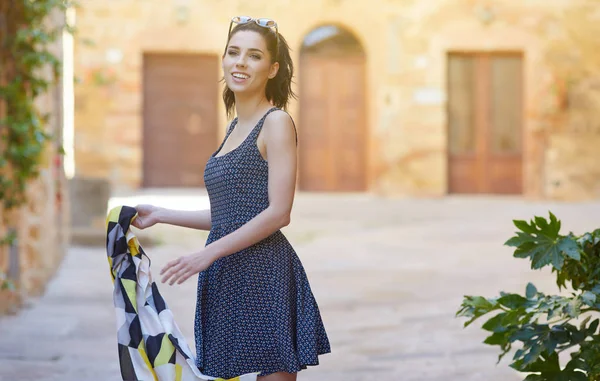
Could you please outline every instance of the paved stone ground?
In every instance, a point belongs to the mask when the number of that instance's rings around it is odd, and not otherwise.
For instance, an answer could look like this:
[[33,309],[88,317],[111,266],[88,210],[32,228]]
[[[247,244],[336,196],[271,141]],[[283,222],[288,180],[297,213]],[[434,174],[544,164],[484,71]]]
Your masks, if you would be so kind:
[[[333,352],[321,358],[321,365],[300,373],[299,381],[413,380],[446,381],[460,380],[515,381],[525,378],[509,368],[506,360],[496,366],[497,349],[482,344],[485,334],[476,325],[463,330],[463,320],[453,317],[465,294],[495,296],[499,290],[523,292],[528,281],[532,281],[544,292],[556,291],[550,272],[530,271],[527,261],[512,258],[510,249],[502,245],[514,230],[510,221],[515,218],[526,219],[552,211],[563,221],[563,231],[581,232],[599,226],[600,202],[571,204],[530,202],[511,198],[449,198],[423,200],[403,199],[381,199],[366,195],[328,195],[300,194],[296,201],[292,224],[284,230],[296,248],[305,266],[330,336]],[[44,297],[34,301],[18,315],[0,319],[0,381],[119,381],[112,289],[104,248],[72,247]],[[172,257],[189,253],[204,244],[205,233],[160,225],[150,230],[164,244],[147,250],[153,261],[153,269],[158,269]],[[193,327],[195,284],[193,280],[176,287],[162,286],[161,290],[174,313],[180,327],[193,347]],[[119,198],[112,202],[132,204],[147,200],[175,207],[201,208],[207,201],[204,196],[172,191],[169,197],[146,194],[136,198]]]

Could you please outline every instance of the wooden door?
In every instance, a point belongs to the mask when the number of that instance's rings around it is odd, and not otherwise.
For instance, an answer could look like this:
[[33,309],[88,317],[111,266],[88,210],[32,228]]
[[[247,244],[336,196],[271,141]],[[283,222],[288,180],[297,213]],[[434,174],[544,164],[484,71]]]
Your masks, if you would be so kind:
[[314,54],[304,54],[301,59],[301,81],[299,167],[299,189],[311,191],[366,191],[366,159],[365,80],[365,61],[363,56],[342,56]]
[[449,193],[482,193],[517,194],[522,192],[522,106],[523,100],[522,57],[518,54],[450,54],[448,66],[449,182]]
[[217,146],[218,80],[218,57],[188,54],[144,54],[143,101],[143,186],[148,187],[204,187],[203,175],[204,168],[209,157]]

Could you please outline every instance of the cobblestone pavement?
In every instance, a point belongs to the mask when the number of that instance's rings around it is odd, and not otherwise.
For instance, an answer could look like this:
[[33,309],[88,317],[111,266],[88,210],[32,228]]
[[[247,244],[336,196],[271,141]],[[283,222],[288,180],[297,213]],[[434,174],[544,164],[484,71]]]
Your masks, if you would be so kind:
[[[417,380],[457,380],[515,381],[525,378],[508,367],[506,360],[496,365],[498,350],[481,343],[486,334],[476,325],[463,330],[463,320],[453,317],[465,294],[495,296],[500,290],[523,292],[528,281],[532,281],[544,292],[556,291],[550,271],[531,271],[527,261],[512,258],[511,250],[502,244],[513,232],[512,219],[528,219],[534,215],[546,215],[550,209],[563,221],[563,232],[590,230],[599,226],[600,202],[575,204],[534,202],[513,198],[496,198],[384,199],[366,195],[317,195],[304,193],[297,196],[291,225],[284,228],[305,266],[332,342],[332,353],[321,357],[321,365],[301,372],[298,379],[302,381]],[[116,336],[111,284],[104,248],[72,247],[44,296],[31,302],[18,315],[0,318],[0,381],[105,381],[120,380],[116,348]],[[159,226],[148,230],[163,244],[147,249],[155,270],[175,256],[189,253],[204,244],[206,233],[167,226]],[[159,286],[179,325],[193,348],[193,322],[195,298],[195,282],[190,280],[179,287]],[[172,207],[199,208],[207,204],[206,195],[164,191],[154,198],[149,191],[141,196],[115,199],[112,203],[136,204],[147,200]]]

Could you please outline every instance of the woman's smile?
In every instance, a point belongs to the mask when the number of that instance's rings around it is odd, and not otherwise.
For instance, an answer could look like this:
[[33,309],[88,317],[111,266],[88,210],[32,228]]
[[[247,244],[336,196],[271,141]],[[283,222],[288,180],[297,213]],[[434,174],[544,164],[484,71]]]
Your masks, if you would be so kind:
[[237,83],[241,84],[246,82],[250,77],[248,74],[240,72],[233,72],[232,75],[232,80],[236,83]]

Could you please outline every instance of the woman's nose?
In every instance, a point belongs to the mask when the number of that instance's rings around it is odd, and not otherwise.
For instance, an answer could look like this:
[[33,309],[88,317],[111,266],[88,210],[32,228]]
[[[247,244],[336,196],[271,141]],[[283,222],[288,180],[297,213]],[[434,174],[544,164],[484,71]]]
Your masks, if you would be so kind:
[[236,64],[238,66],[246,66],[246,58],[240,55],[240,56],[237,61]]

